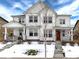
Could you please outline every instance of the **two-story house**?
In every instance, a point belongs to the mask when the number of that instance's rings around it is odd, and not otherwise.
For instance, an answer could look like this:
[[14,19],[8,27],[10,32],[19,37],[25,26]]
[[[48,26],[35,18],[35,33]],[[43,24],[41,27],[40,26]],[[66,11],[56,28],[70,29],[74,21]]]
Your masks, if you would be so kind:
[[[24,40],[37,40],[44,41],[46,39],[48,41],[57,41],[55,40],[62,41],[69,41],[73,40],[73,30],[72,32],[73,28],[72,30],[70,22],[70,16],[72,15],[59,15],[50,7],[44,2],[43,1],[39,1],[31,7],[26,11],[22,14],[24,15],[16,15],[12,16],[14,21],[18,22],[24,25],[25,30],[21,29],[14,29],[14,35],[18,36],[23,35]],[[25,39],[24,37],[25,36]]]

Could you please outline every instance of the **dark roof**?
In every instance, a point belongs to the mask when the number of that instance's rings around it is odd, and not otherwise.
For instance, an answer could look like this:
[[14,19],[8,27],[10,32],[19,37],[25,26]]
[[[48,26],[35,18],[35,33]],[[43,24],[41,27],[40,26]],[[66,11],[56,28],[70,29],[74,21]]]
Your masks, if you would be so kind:
[[74,30],[76,26],[79,21],[78,19],[73,29]]
[[8,23],[8,21],[4,19],[4,18],[0,16],[0,19],[3,20]]

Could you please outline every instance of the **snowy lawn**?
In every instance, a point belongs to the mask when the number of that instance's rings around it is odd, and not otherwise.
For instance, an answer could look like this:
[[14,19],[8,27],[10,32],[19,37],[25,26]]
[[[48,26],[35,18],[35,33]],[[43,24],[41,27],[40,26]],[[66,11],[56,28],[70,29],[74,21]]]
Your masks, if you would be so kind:
[[[44,44],[39,44],[35,42],[31,43],[33,44],[29,44],[26,42],[22,44],[17,44],[8,49],[3,50],[5,51],[0,52],[0,57],[25,57],[34,58],[32,57],[36,58],[40,58],[38,57],[43,58],[45,57],[45,53]],[[47,56],[48,58],[52,58],[54,56],[55,44],[52,43],[51,45],[47,45]],[[37,55],[33,56],[30,55],[29,57],[26,53],[25,55],[25,52],[30,49],[34,49],[39,51]]]
[[[6,58],[11,57],[20,57],[33,58],[44,58],[45,56],[45,48],[44,44],[39,44],[36,42],[32,42],[32,44],[27,44],[29,43],[25,42],[22,44],[17,44],[13,46],[10,48],[6,49],[1,52],[0,53],[0,57],[8,57]],[[75,58],[79,57],[79,52],[78,54],[79,48],[79,47],[76,43],[74,46],[70,46],[68,43],[66,46],[62,46],[63,50],[65,53],[65,57],[68,58]],[[54,56],[55,44],[55,43],[50,44],[52,45],[47,45],[47,56],[48,58],[52,58]],[[26,52],[30,49],[38,50],[39,52],[38,51],[37,55],[33,56],[35,55],[31,56],[33,55],[28,55],[24,53]],[[11,44],[11,42],[9,42],[5,44],[1,43],[0,44],[0,49],[1,49],[8,44]]]
[[13,42],[9,42],[5,44],[4,45],[1,41],[0,44],[0,49],[4,49],[2,48],[8,44],[11,44]]
[[65,57],[70,58],[79,58],[79,46],[77,46],[77,44],[73,46],[68,45],[66,46],[62,46],[63,50],[65,53]]

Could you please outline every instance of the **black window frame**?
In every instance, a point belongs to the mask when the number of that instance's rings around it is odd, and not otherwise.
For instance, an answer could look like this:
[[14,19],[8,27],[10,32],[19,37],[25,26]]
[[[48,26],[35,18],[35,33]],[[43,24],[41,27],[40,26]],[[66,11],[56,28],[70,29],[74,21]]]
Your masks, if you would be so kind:
[[47,23],[47,17],[45,16],[42,18],[44,19],[44,23]]
[[31,30],[29,33],[29,36],[33,36],[33,32]]
[[60,19],[60,24],[65,24],[65,19]]
[[38,22],[38,16],[34,16],[34,22]]
[[52,17],[50,17],[52,16],[48,17],[48,23],[52,23]]
[[44,30],[44,37],[50,37],[48,38],[52,37],[53,33],[52,35],[52,30]]
[[30,23],[33,22],[33,16],[29,16],[29,21]]

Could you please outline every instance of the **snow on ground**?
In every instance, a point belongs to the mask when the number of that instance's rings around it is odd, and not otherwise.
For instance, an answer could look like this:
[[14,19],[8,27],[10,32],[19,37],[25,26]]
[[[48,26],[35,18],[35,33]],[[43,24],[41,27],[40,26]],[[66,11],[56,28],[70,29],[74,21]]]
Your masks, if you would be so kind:
[[[44,44],[39,44],[35,42],[31,43],[33,44],[29,44],[26,42],[22,44],[17,44],[8,49],[3,50],[5,51],[0,52],[0,57],[25,57],[34,58],[32,57],[37,58],[42,57],[40,58],[44,57],[45,57],[45,53]],[[52,58],[54,54],[55,46],[56,45],[52,43],[51,45],[47,45],[47,56],[48,58]],[[34,49],[39,51],[37,55],[33,56],[28,56],[27,54],[23,54],[28,50],[30,49]]]
[[[11,57],[21,57],[34,58],[44,58],[45,56],[45,48],[44,44],[39,44],[36,42],[32,42],[32,44],[27,44],[29,43],[25,42],[22,44],[16,44],[10,48],[6,49],[1,52],[0,53],[0,57],[8,57],[6,58]],[[62,46],[63,50],[65,53],[65,57],[68,58],[75,58],[79,57],[79,52],[78,54],[79,48],[79,47],[76,43],[74,46],[70,46],[68,43],[66,46]],[[55,45],[54,41],[51,45],[47,45],[47,56],[48,58],[52,58],[54,55]],[[29,57],[27,54],[23,54],[28,50],[30,49],[34,49],[39,51],[37,55],[33,56],[30,55]],[[11,44],[13,42],[9,42],[5,44],[1,43],[0,44],[0,49],[1,49],[8,44]]]
[[79,46],[77,44],[74,46],[69,46],[71,45],[63,46],[61,47],[65,50],[63,50],[65,53],[65,57],[70,58],[79,58]]
[[11,44],[13,42],[7,42],[9,43],[3,44],[1,41],[0,43],[0,49],[1,49],[8,44]]

